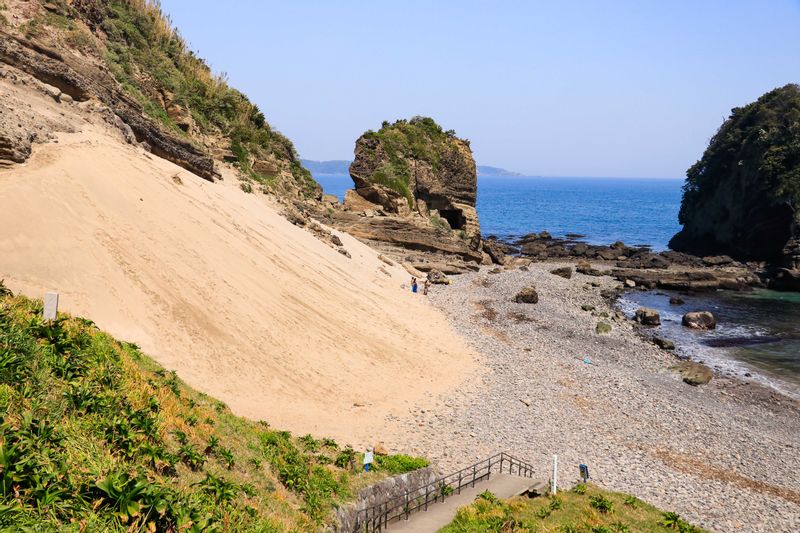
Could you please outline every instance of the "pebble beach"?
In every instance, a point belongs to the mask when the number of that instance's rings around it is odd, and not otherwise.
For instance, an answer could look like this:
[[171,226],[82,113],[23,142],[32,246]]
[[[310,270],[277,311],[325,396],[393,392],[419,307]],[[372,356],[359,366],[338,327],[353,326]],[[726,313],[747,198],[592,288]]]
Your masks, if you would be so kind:
[[[503,450],[542,467],[540,477],[548,478],[554,453],[559,457],[561,486],[569,487],[577,481],[579,463],[589,464],[591,480],[609,489],[631,493],[666,510],[673,510],[689,521],[715,531],[800,531],[800,477],[795,466],[800,446],[800,404],[772,389],[731,376],[719,375],[706,385],[688,386],[673,368],[680,360],[671,352],[658,348],[637,331],[639,327],[599,294],[621,284],[609,277],[591,277],[576,273],[568,280],[549,272],[572,263],[546,262],[492,273],[489,269],[453,277],[451,284],[432,287],[429,303],[443,311],[453,327],[479,355],[481,370],[454,390],[438,398],[435,407],[414,409],[409,425],[415,429],[407,439],[408,450],[430,458],[446,473]],[[514,294],[532,284],[540,297],[536,304],[514,303]],[[596,333],[599,321],[611,325],[611,333]]]

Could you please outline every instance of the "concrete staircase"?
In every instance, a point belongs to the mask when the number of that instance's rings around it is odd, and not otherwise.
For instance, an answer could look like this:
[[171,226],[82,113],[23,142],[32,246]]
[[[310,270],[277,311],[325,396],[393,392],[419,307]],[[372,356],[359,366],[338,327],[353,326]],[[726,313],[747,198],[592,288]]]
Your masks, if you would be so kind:
[[503,452],[450,474],[439,478],[425,486],[392,498],[357,512],[353,533],[398,532],[419,532],[436,531],[451,522],[459,506],[470,504],[478,494],[488,490],[501,499],[525,493],[533,486],[538,494],[547,490],[547,483],[533,480],[534,466]]

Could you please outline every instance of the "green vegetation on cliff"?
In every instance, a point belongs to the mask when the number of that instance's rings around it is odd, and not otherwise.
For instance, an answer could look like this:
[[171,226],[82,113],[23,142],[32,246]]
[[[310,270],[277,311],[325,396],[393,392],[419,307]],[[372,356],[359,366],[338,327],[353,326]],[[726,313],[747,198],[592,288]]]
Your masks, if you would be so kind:
[[672,512],[662,512],[650,505],[628,495],[606,491],[592,485],[579,484],[570,492],[561,492],[556,498],[540,497],[532,499],[520,497],[505,501],[499,500],[489,492],[480,493],[473,504],[460,508],[453,522],[441,530],[440,533],[464,533],[522,531],[544,533],[618,533],[653,532],[702,533],[702,529],[691,525]]
[[316,194],[318,185],[302,165],[291,141],[270,127],[260,109],[243,94],[229,86],[223,76],[214,76],[205,61],[188,48],[187,44],[154,0],[75,0],[69,3],[64,0],[47,0],[43,14],[28,22],[22,30],[27,36],[37,36],[55,29],[63,33],[65,45],[88,55],[102,58],[109,70],[127,93],[140,103],[145,113],[169,131],[197,143],[203,143],[202,137],[224,139],[237,164],[247,176],[269,187],[279,172],[254,168],[253,161],[270,160],[282,162],[298,187],[306,195]]
[[141,353],[135,345],[117,341],[97,329],[90,321],[61,315],[54,323],[41,320],[42,302],[14,296],[0,282],[0,526],[45,531],[311,531],[331,519],[333,506],[354,496],[357,489],[384,476],[427,465],[426,461],[402,456],[383,456],[376,472],[358,474],[359,455],[350,448],[341,449],[333,440],[300,437],[234,416],[225,405],[184,385],[174,373],[167,372]]
[[[444,131],[432,118],[416,116],[409,120],[401,119],[393,123],[383,122],[381,129],[377,131],[368,130],[362,137],[365,141],[378,141],[386,156],[384,164],[370,175],[369,180],[378,184],[383,185],[407,198],[410,206],[413,206],[414,200],[410,187],[413,170],[410,166],[409,160],[423,161],[429,163],[436,174],[441,170],[441,162],[456,137],[454,130]],[[365,151],[368,157],[375,155],[370,153],[371,148],[366,147]]]
[[764,260],[779,263],[791,263],[792,250],[800,240],[800,217],[797,210],[800,205],[800,85],[790,84],[766,93],[753,103],[734,109],[711,140],[701,159],[688,170],[679,217],[683,229],[670,240],[670,248],[699,255],[727,254],[742,260]]
[[694,210],[712,194],[717,186],[731,177],[739,174],[751,176],[777,196],[793,199],[796,204],[800,204],[800,85],[790,84],[764,94],[755,102],[733,109],[730,116],[711,140],[702,158],[687,171],[687,178],[684,188],[684,195],[679,217],[680,223],[686,223]]

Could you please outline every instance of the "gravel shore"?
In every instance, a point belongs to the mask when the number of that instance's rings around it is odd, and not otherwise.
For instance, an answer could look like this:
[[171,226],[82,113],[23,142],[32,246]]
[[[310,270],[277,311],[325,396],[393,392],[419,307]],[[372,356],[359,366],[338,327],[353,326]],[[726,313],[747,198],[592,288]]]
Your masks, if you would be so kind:
[[[612,278],[575,275],[569,280],[550,274],[551,269],[572,264],[549,262],[493,274],[486,270],[454,277],[451,286],[433,286],[429,301],[445,312],[455,329],[482,355],[482,372],[440,400],[436,408],[416,409],[410,422],[417,428],[407,443],[409,450],[429,457],[447,472],[503,450],[541,466],[541,477],[548,478],[553,454],[559,455],[561,485],[570,485],[578,478],[578,463],[588,463],[593,481],[607,488],[628,492],[667,510],[673,510],[691,522],[716,531],[757,531],[784,532],[800,530],[800,478],[796,462],[800,448],[800,404],[763,387],[722,376],[701,387],[689,386],[671,368],[678,359],[642,338],[635,324],[616,312],[601,296],[599,291],[620,286]],[[538,304],[513,303],[514,294],[531,283],[539,292]],[[610,334],[595,333],[599,320],[612,325]],[[582,311],[583,304],[594,305],[595,311]]]

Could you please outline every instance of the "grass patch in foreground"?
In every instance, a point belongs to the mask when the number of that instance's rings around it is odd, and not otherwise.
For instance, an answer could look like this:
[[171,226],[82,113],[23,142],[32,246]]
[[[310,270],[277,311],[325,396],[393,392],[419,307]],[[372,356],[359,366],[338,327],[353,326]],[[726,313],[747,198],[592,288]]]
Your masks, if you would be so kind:
[[623,533],[658,532],[701,533],[705,531],[684,521],[676,513],[664,512],[632,496],[603,490],[593,485],[580,485],[568,492],[561,492],[556,498],[540,497],[532,499],[521,497],[501,501],[488,491],[479,495],[473,504],[460,508],[452,522],[439,533],[518,532],[559,533]]
[[118,341],[96,328],[91,321],[61,315],[55,322],[42,321],[42,301],[13,296],[0,281],[0,529],[52,531],[315,531],[331,520],[333,507],[352,498],[358,489],[392,473],[421,466],[426,461],[402,456],[386,456],[384,467],[368,474],[360,472],[359,455],[349,447],[341,449],[335,441],[306,435],[298,438],[285,431],[274,430],[265,422],[253,422],[236,416],[221,402],[191,389],[140,352],[136,345]]

